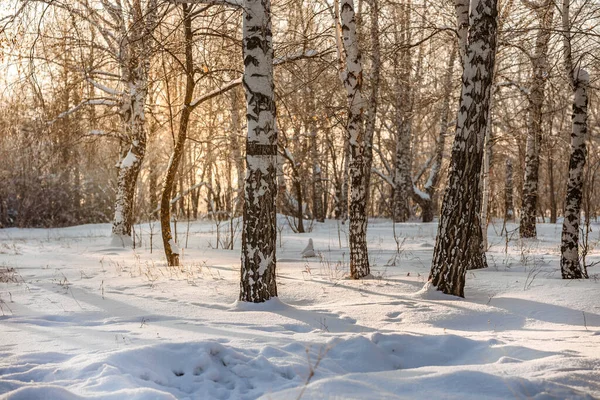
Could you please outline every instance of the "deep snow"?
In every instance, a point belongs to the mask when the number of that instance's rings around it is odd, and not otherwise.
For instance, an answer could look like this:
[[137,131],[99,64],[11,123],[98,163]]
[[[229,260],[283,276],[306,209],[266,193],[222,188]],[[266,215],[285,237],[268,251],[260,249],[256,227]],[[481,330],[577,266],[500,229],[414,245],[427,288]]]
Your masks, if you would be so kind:
[[[437,225],[417,223],[396,224],[399,253],[390,221],[375,220],[369,224],[369,246],[373,278],[359,281],[346,280],[348,255],[346,227],[334,221],[314,225],[313,233],[293,234],[281,218],[282,234],[278,244],[278,298],[261,305],[238,303],[239,275],[239,237],[234,251],[216,249],[216,225],[210,221],[191,223],[185,247],[187,226],[178,224],[183,268],[166,268],[156,224],[153,228],[153,250],[150,254],[149,224],[136,225],[137,234],[142,233],[141,246],[134,250],[110,246],[110,225],[90,225],[61,229],[0,229],[0,275],[10,282],[0,282],[0,397],[11,399],[187,399],[331,399],[412,399],[418,398],[495,399],[518,398],[537,399],[600,398],[600,267],[589,267],[589,281],[563,281],[558,270],[560,225],[538,224],[539,240],[519,241],[511,224],[508,238],[499,234],[500,224],[490,227],[489,269],[469,272],[465,299],[446,296],[426,286]],[[312,237],[318,257],[305,258],[300,255]],[[600,242],[598,225],[593,227],[592,246]],[[587,262],[600,261],[600,254],[593,248]],[[223,236],[225,222],[218,228]]]

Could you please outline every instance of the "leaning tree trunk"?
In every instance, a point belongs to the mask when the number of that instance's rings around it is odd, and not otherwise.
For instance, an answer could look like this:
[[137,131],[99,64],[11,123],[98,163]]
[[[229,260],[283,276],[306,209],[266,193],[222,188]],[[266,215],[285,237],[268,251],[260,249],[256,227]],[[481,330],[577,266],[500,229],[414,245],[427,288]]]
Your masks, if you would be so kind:
[[171,230],[171,217],[170,210],[173,187],[179,166],[184,153],[184,145],[186,140],[189,121],[192,110],[191,105],[195,84],[192,48],[193,34],[191,24],[191,17],[190,13],[191,5],[182,4],[183,10],[183,19],[185,43],[185,55],[186,83],[183,108],[180,117],[179,129],[174,149],[169,162],[161,196],[160,213],[160,219],[164,249],[168,266],[179,266],[179,249],[174,240]]
[[339,21],[341,28],[342,40],[346,55],[346,60],[342,77],[343,83],[347,93],[348,107],[348,119],[346,127],[350,153],[349,168],[350,190],[349,215],[350,267],[350,274],[353,279],[358,279],[369,275],[370,271],[366,239],[367,225],[367,201],[366,178],[364,167],[364,155],[365,147],[363,118],[364,104],[362,96],[362,79],[363,72],[356,28],[354,5],[353,0],[340,0]]
[[[148,90],[148,79],[150,48],[155,21],[157,4],[155,0],[150,0],[147,5],[147,12],[143,14],[140,1],[136,0],[132,2],[133,22],[128,31],[121,40],[120,45],[121,79],[125,87],[120,103],[119,114],[124,135],[127,139],[128,150],[118,164],[117,191],[112,231],[113,237],[113,244],[127,246],[132,244],[132,228],[134,221],[134,199],[136,184],[145,154],[146,148],[145,107]],[[126,32],[125,25],[121,15],[120,17],[121,31]]]
[[273,53],[271,23],[271,0],[245,0],[244,5],[243,30],[243,45],[244,67],[243,84],[246,92],[247,114],[246,168],[242,238],[241,275],[239,300],[249,302],[263,302],[277,296],[276,275],[276,231],[277,163],[276,109],[275,105],[273,71]]
[[532,59],[533,75],[530,93],[528,97],[528,106],[527,135],[525,165],[525,174],[523,184],[523,190],[520,225],[520,238],[536,238],[536,216],[538,204],[540,152],[542,136],[543,107],[546,81],[548,74],[548,45],[550,37],[550,32],[555,4],[547,1],[547,6],[541,11],[540,24],[541,26],[536,41],[535,53]]
[[576,70],[574,78],[574,95],[572,120],[571,151],[569,165],[569,174],[566,193],[561,245],[561,273],[563,279],[575,279],[588,278],[586,266],[581,263],[579,256],[579,228],[583,187],[583,175],[585,163],[587,124],[587,109],[588,101],[587,88],[589,84],[589,74],[583,70]]
[[429,279],[433,286],[444,293],[464,297],[465,276],[467,270],[486,266],[485,254],[482,247],[482,234],[479,221],[480,201],[480,177],[487,116],[489,106],[496,51],[497,7],[496,0],[473,0],[471,10],[471,25],[469,29],[469,41],[462,79],[463,83],[447,187],[445,193]]
[[127,105],[128,111],[121,113],[121,120],[126,126],[127,135],[131,140],[128,151],[118,165],[117,190],[113,223],[112,230],[113,237],[112,241],[114,245],[131,246],[133,242],[132,239],[132,228],[134,221],[134,199],[136,184],[137,180],[145,154],[146,144],[146,135],[144,124],[145,119],[142,100],[138,98],[139,92],[131,97],[131,101]]

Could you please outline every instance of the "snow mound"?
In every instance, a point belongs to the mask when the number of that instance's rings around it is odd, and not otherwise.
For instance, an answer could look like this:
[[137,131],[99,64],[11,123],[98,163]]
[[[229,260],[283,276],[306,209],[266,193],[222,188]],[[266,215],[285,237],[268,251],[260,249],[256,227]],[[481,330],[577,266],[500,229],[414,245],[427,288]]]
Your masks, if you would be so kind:
[[463,300],[459,297],[445,294],[437,289],[431,282],[426,282],[421,290],[413,294],[413,296],[421,299],[428,300]]
[[309,258],[316,257],[316,253],[314,249],[313,239],[311,238],[310,237],[307,245],[301,253],[302,257],[305,258]]
[[[47,394],[41,397],[66,400],[83,398],[146,399],[176,399],[199,398],[222,399],[255,399],[271,387],[284,388],[297,385],[299,381],[293,370],[286,366],[279,367],[271,362],[257,351],[247,351],[224,346],[216,342],[200,342],[196,343],[168,344],[142,347],[105,354],[77,356],[63,363],[41,365],[24,372],[5,375],[0,382],[0,394],[5,387],[15,386],[15,380],[24,386],[7,394],[6,399],[38,398],[38,393],[52,393],[51,397]],[[68,390],[55,386],[50,386],[45,382],[51,382],[55,385],[68,385]]]
[[[507,346],[496,340],[479,341],[452,335],[375,334],[367,336],[353,336],[343,339],[334,339],[322,345],[294,343],[278,347],[265,346],[260,349],[244,349],[211,341],[161,344],[105,353],[86,354],[67,359],[57,359],[49,355],[46,363],[39,359],[40,364],[28,363],[14,372],[0,371],[0,393],[6,393],[6,399],[52,398],[62,400],[103,398],[108,399],[254,399],[260,397],[276,399],[296,398],[300,390],[306,386],[305,399],[335,398],[341,394],[343,398],[476,398],[480,399],[521,398],[545,399],[562,398],[585,398],[578,392],[555,383],[521,378],[523,374],[546,367],[539,365],[563,365],[570,370],[573,366],[565,364],[558,354],[514,346]],[[315,373],[310,384],[306,383],[311,367]],[[535,367],[528,366],[527,360],[537,363]],[[482,392],[494,395],[481,396]]]
[[[535,382],[517,377],[504,377],[472,370],[465,371],[449,371],[438,373],[427,371],[405,374],[399,371],[395,372],[374,373],[366,375],[353,374],[317,381],[307,386],[302,396],[303,399],[378,399],[393,400],[432,399],[461,400],[468,399],[491,400],[520,399],[548,400],[579,399],[588,399],[593,400],[593,397],[568,388],[541,380]],[[293,399],[298,397],[301,389],[289,389],[277,393],[265,395],[259,399],[265,400]]]

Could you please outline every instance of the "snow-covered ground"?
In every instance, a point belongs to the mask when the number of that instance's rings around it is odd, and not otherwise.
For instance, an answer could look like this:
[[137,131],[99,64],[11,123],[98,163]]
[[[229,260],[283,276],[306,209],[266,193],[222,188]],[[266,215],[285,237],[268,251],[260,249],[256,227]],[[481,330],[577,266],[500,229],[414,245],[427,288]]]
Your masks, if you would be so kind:
[[[260,305],[236,303],[239,283],[239,237],[234,251],[217,249],[215,223],[201,222],[178,226],[180,246],[186,245],[182,268],[166,268],[155,227],[151,254],[148,224],[135,227],[143,232],[142,244],[135,250],[110,247],[110,225],[90,225],[61,229],[0,229],[0,276],[11,282],[0,282],[0,398],[17,399],[255,399],[370,399],[539,399],[600,398],[600,267],[590,267],[591,280],[561,281],[558,268],[560,225],[539,224],[539,240],[521,242],[513,231],[507,239],[499,234],[500,224],[490,227],[489,269],[469,272],[465,299],[445,296],[426,288],[437,225],[417,223],[397,224],[398,248],[390,221],[374,220],[369,225],[369,246],[373,279],[356,281],[348,280],[346,228],[333,221],[315,225],[312,233],[294,234],[284,226],[278,249],[279,299]],[[304,259],[299,255],[311,237],[319,257]],[[592,249],[587,262],[600,261],[600,254]],[[599,242],[599,227],[595,225],[591,244]]]

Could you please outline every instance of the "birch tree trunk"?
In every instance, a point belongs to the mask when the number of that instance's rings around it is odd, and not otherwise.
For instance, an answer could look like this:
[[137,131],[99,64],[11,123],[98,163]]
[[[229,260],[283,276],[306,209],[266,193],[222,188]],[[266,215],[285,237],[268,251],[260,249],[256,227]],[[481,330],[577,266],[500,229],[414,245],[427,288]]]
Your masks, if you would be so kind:
[[364,163],[365,142],[363,121],[364,103],[362,95],[363,72],[356,28],[356,19],[353,0],[340,0],[339,21],[341,26],[342,42],[346,53],[344,70],[342,74],[342,80],[347,93],[348,105],[348,119],[346,127],[350,153],[349,166],[350,192],[349,212],[350,274],[353,279],[358,279],[369,275],[370,271],[366,239],[367,223],[367,209],[366,204],[367,198],[366,181]]
[[542,138],[542,127],[543,115],[542,110],[544,102],[545,86],[548,75],[548,45],[550,37],[550,29],[552,22],[554,10],[554,2],[548,2],[541,11],[539,32],[536,41],[535,53],[532,58],[533,74],[528,102],[527,138],[526,147],[525,169],[520,224],[520,238],[536,238],[536,216],[538,203],[540,150]]
[[568,180],[567,184],[561,242],[561,274],[563,279],[588,279],[586,265],[581,263],[579,256],[579,228],[584,178],[584,168],[586,160],[586,144],[588,109],[588,96],[587,91],[589,84],[589,74],[581,68],[575,68],[572,60],[571,45],[569,8],[570,4],[569,0],[563,0],[562,9],[563,47],[565,68],[574,93],[572,117],[571,149]]
[[488,245],[488,214],[490,193],[491,189],[490,184],[490,170],[492,155],[492,148],[493,144],[492,135],[493,132],[492,121],[493,91],[490,97],[489,106],[486,125],[486,129],[483,158],[482,183],[482,202],[480,219],[482,234],[482,245],[483,249],[487,249]]
[[395,105],[396,149],[394,179],[393,218],[395,222],[406,222],[410,217],[410,199],[413,193],[411,141],[412,127],[411,116],[412,112],[411,97],[411,77],[410,29],[410,0],[400,6],[400,14],[398,18],[400,22],[400,32],[395,33],[396,41],[402,45],[394,61],[396,80],[396,92]]
[[[146,148],[145,107],[148,91],[148,75],[150,59],[150,50],[157,9],[156,0],[149,0],[146,12],[142,12],[141,0],[134,0],[131,5],[133,21],[127,30],[123,19],[122,10],[113,12],[119,18],[121,32],[123,36],[120,45],[121,78],[125,87],[120,103],[119,114],[124,135],[127,139],[128,150],[118,164],[117,192],[112,230],[114,245],[132,246],[132,228],[134,220],[133,212],[135,189],[138,177],[145,154]],[[118,9],[122,9],[119,2]]]
[[168,266],[179,266],[179,249],[174,240],[171,230],[171,216],[170,212],[171,194],[173,191],[173,186],[181,160],[184,154],[184,147],[187,135],[189,121],[192,110],[191,104],[195,86],[194,67],[193,62],[192,47],[193,35],[192,31],[190,10],[192,6],[187,4],[183,3],[183,22],[185,46],[185,66],[186,82],[183,108],[180,115],[180,120],[178,133],[175,146],[169,162],[166,175],[164,180],[160,208],[160,219],[163,243],[166,258]]
[[373,141],[377,118],[377,114],[379,94],[381,63],[381,50],[379,24],[379,0],[369,0],[370,8],[370,31],[372,47],[371,52],[371,72],[370,81],[371,89],[367,109],[367,116],[365,124],[365,183],[367,194],[369,193],[371,172],[373,157]]
[[576,70],[572,120],[571,149],[569,164],[569,172],[566,192],[564,216],[561,243],[561,273],[563,279],[575,279],[588,278],[586,266],[581,263],[579,255],[579,228],[583,187],[584,169],[586,158],[587,113],[588,99],[587,90],[589,83],[589,74],[583,70]]
[[[307,133],[309,137],[310,157],[312,168],[311,172],[312,174],[311,186],[312,192],[312,204],[313,218],[319,222],[324,222],[325,218],[325,212],[323,200],[323,181],[321,165],[319,161],[318,140],[316,120],[316,111],[315,100],[313,97],[313,90],[309,87],[305,93],[305,100],[307,103],[308,113],[306,125]],[[311,76],[309,70],[309,77]]]
[[432,285],[444,293],[464,297],[465,276],[467,269],[481,268],[486,266],[485,254],[482,247],[482,235],[479,218],[480,204],[480,177],[487,116],[490,100],[496,49],[497,7],[496,0],[474,0],[471,5],[469,40],[462,78],[463,83],[447,187],[445,193],[429,279]]
[[244,213],[242,235],[241,275],[239,300],[249,302],[263,302],[277,296],[276,275],[276,231],[277,161],[276,111],[274,93],[273,68],[273,51],[271,25],[271,0],[245,0],[243,19],[243,45],[244,67],[243,84],[246,92],[247,112],[246,168],[244,200]]

